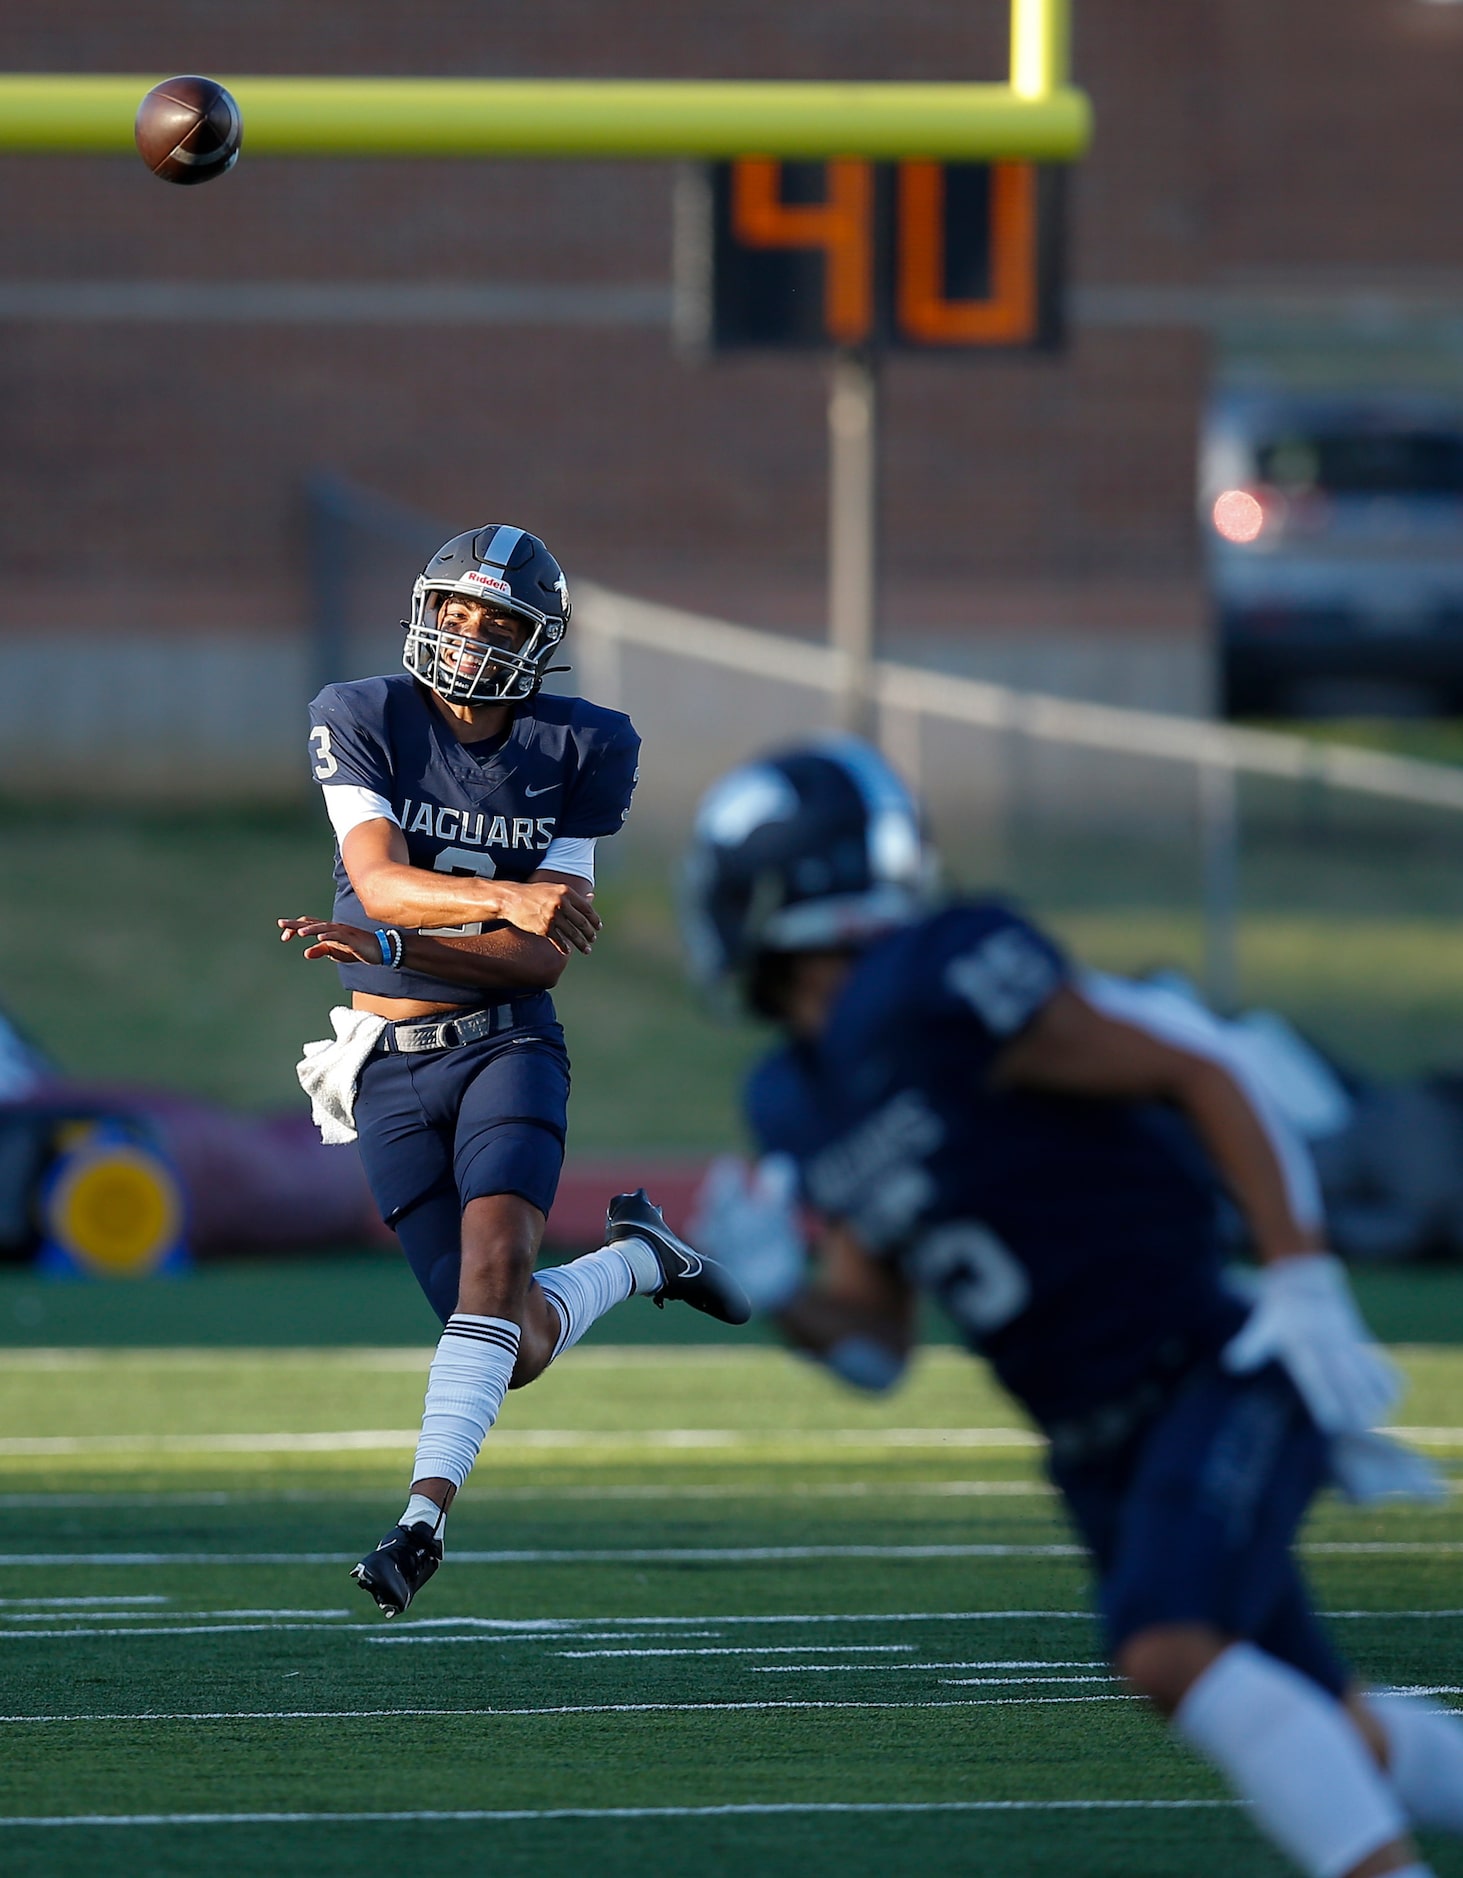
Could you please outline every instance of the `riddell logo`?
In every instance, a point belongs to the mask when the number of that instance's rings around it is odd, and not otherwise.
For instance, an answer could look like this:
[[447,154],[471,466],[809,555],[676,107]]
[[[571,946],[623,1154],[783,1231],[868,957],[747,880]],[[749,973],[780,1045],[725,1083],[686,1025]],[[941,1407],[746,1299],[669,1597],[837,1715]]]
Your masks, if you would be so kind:
[[462,575],[462,583],[485,588],[495,592],[511,594],[511,587],[506,581],[480,570],[472,570]]

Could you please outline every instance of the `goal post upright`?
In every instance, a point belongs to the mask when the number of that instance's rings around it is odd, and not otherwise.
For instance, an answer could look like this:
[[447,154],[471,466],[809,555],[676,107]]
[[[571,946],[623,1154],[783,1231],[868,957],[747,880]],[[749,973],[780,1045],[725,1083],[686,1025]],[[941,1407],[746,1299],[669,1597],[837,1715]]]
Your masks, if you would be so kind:
[[1011,0],[1010,43],[1010,88],[1015,96],[1032,103],[1067,94],[1069,87],[1070,47],[1070,0]]

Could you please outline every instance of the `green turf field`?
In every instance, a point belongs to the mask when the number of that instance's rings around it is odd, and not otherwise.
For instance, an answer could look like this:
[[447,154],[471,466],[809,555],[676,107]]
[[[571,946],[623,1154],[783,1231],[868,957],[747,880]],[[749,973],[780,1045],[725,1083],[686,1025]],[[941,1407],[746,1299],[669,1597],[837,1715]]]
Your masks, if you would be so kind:
[[[14,1873],[149,1872],[624,1874],[1197,1874],[1281,1872],[1210,1777],[1104,1678],[1079,1561],[1040,1477],[1037,1447],[976,1367],[951,1350],[930,1350],[899,1395],[871,1403],[770,1348],[580,1350],[510,1405],[451,1524],[452,1559],[405,1620],[383,1624],[347,1582],[344,1566],[397,1513],[421,1399],[422,1349],[11,1351],[0,1370],[0,1649],[6,1654],[0,1768],[0,1869]],[[1457,1501],[1438,1510],[1320,1508],[1303,1541],[1320,1599],[1365,1674],[1463,1699],[1463,1522]],[[1452,1466],[1463,1457],[1463,1351],[1411,1348],[1406,1424]],[[1430,1847],[1443,1878],[1463,1878],[1463,1846]]]
[[[92,1080],[154,1083],[248,1110],[295,1107],[302,1101],[293,1070],[305,1038],[329,1034],[327,1012],[340,996],[335,972],[279,944],[273,920],[280,914],[330,911],[331,836],[317,803],[297,811],[167,815],[142,810],[46,812],[0,803],[0,954],[0,1001],[72,1075]],[[652,1146],[662,1155],[733,1141],[739,1073],[758,1043],[751,1029],[712,1021],[684,981],[665,867],[644,862],[632,881],[616,880],[612,857],[600,895],[607,933],[592,960],[573,960],[557,995],[574,1059],[573,1150],[594,1153]],[[77,916],[78,868],[97,916]]]
[[[0,1347],[98,1347],[283,1346],[308,1344],[421,1346],[437,1335],[437,1323],[399,1254],[384,1251],[315,1259],[233,1260],[203,1265],[178,1276],[146,1281],[79,1282],[40,1277],[27,1268],[0,1269]],[[1441,1266],[1355,1269],[1351,1278],[1370,1326],[1386,1342],[1463,1343],[1463,1268]],[[735,1331],[694,1313],[617,1311],[589,1332],[592,1342],[693,1344],[773,1341],[774,1333],[757,1323]],[[955,1340],[946,1322],[932,1307],[926,1314],[923,1339],[937,1343]]]
[[[250,1110],[298,1105],[293,1069],[303,1039],[327,1031],[326,1012],[337,995],[334,974],[276,943],[276,914],[328,909],[330,840],[319,805],[275,812],[170,814],[125,808],[66,812],[0,803],[0,999],[75,1076],[170,1086]],[[1244,1000],[1276,1004],[1351,1064],[1383,1076],[1463,1064],[1463,825],[1356,811],[1345,824],[1260,821],[1243,857],[1239,959]],[[737,1143],[736,1086],[762,1041],[755,1027],[714,1022],[685,983],[672,907],[670,856],[607,847],[598,898],[606,929],[593,958],[573,961],[557,994],[575,1066],[570,1153],[697,1153]],[[1194,854],[1113,837],[1064,842],[1039,829],[1014,835],[994,873],[956,856],[955,876],[1016,891],[1088,962],[1121,972],[1173,965],[1197,974],[1202,953]]]

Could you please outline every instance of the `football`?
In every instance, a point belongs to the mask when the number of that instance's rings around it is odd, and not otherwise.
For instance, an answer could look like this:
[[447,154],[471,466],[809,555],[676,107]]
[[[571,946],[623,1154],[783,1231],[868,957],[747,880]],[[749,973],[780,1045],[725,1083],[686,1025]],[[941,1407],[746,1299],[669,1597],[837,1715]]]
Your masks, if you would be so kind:
[[172,184],[189,185],[207,182],[231,169],[238,157],[242,136],[242,120],[234,99],[222,85],[206,77],[182,74],[154,86],[140,102],[135,123],[135,142],[151,173]]

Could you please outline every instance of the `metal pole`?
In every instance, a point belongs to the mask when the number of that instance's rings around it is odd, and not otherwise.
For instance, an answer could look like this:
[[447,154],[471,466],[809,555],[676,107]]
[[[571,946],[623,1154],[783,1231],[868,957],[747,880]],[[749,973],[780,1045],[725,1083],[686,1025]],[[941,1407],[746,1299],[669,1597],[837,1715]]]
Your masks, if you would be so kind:
[[830,472],[828,605],[830,646],[841,655],[841,681],[838,708],[839,723],[856,734],[868,735],[872,727],[872,665],[876,635],[878,498],[876,366],[868,355],[848,351],[837,354],[833,363],[828,411]]
[[1203,761],[1197,767],[1202,866],[1203,974],[1205,995],[1211,1007],[1224,1014],[1236,1010],[1239,999],[1238,929],[1238,843],[1237,774],[1230,765]]

